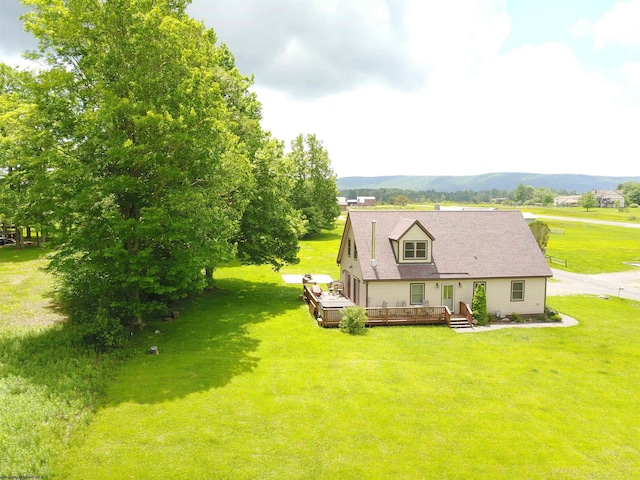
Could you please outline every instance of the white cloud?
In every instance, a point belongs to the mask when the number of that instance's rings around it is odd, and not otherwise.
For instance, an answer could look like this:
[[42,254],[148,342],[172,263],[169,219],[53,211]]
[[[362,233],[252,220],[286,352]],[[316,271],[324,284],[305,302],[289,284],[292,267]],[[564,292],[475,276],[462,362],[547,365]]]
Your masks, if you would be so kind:
[[595,41],[594,47],[598,50],[608,45],[620,45],[630,47],[640,47],[640,28],[638,28],[638,19],[640,19],[640,0],[633,0],[629,2],[617,2],[611,11],[607,12],[602,18],[595,23],[593,30]]
[[[282,0],[222,0],[215,2],[195,0],[191,12],[214,28],[235,54],[242,72],[256,74],[256,90],[263,105],[264,126],[287,143],[300,133],[314,133],[325,142],[338,176],[411,174],[422,175],[459,175],[506,171],[640,176],[640,147],[636,139],[640,124],[640,97],[637,93],[640,80],[640,63],[628,61],[618,79],[587,69],[566,44],[552,43],[512,49],[505,54],[499,51],[512,26],[501,0],[451,0],[440,2],[416,0]],[[635,29],[629,28],[629,19],[640,18],[640,0],[618,4],[597,22],[579,21],[572,30],[573,36],[592,36],[598,45],[640,45]]]
[[626,62],[621,68],[622,72],[626,77],[628,83],[634,85],[640,85],[640,63],[636,62]]
[[586,19],[580,19],[574,26],[571,31],[572,35],[575,37],[583,37],[592,35],[593,31],[593,24],[590,20]]
[[316,133],[329,150],[334,168],[339,176],[412,174],[421,175],[458,175],[505,171],[556,173],[619,174],[615,165],[637,163],[638,149],[635,137],[640,121],[640,112],[626,109],[619,101],[620,89],[602,76],[589,72],[566,45],[550,43],[536,47],[525,47],[503,54],[486,56],[478,70],[466,70],[450,64],[443,64],[432,74],[428,86],[414,94],[395,92],[380,86],[363,88],[353,93],[336,95],[312,102],[293,102],[273,92],[259,91],[259,98],[264,102],[265,124],[280,138],[291,139],[298,133]]

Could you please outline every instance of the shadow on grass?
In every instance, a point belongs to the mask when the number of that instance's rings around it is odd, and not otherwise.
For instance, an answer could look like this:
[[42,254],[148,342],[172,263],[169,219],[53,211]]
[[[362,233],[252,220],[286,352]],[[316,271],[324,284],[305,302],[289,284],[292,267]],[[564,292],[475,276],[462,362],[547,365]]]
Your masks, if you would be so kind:
[[[299,287],[282,284],[226,279],[218,281],[216,289],[184,302],[178,308],[181,313],[179,320],[171,322],[158,321],[148,322],[145,330],[136,334],[130,345],[113,353],[99,356],[92,350],[79,345],[68,324],[60,324],[39,332],[0,338],[0,375],[21,377],[32,383],[45,387],[52,396],[66,398],[75,405],[94,410],[98,403],[103,403],[107,387],[110,391],[106,402],[110,404],[131,401],[139,403],[155,403],[226,385],[236,376],[251,372],[258,364],[259,358],[254,354],[262,341],[248,333],[248,326],[267,321],[288,311],[300,308]],[[150,355],[146,353],[150,346],[158,346],[160,355]],[[119,377],[116,383],[110,381],[117,372]],[[122,369],[119,364],[128,359]]]
[[27,246],[22,249],[18,249],[13,245],[6,246],[0,246],[0,262],[10,262],[15,263],[33,261],[44,257],[51,252],[49,249],[35,246]]
[[320,242],[333,241],[340,240],[342,236],[342,228],[337,227],[332,230],[323,230],[322,232],[305,237],[305,242]]
[[[184,397],[190,394],[226,386],[235,377],[252,372],[257,366],[260,359],[255,353],[262,342],[248,331],[250,326],[266,322],[291,310],[300,309],[299,288],[275,283],[246,281],[238,279],[227,279],[216,282],[216,289],[182,304],[180,318],[172,322],[149,322],[144,332],[136,340],[137,356],[124,367],[117,382],[110,391],[109,403],[135,402],[144,404],[161,402]],[[159,355],[150,355],[146,353],[151,346],[158,346]]]

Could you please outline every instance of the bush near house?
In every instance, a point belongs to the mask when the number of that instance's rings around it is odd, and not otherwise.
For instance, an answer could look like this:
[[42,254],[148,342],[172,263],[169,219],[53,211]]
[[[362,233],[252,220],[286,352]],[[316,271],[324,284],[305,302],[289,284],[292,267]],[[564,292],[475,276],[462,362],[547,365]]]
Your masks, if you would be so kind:
[[484,286],[481,284],[476,287],[472,301],[472,310],[474,319],[478,322],[478,325],[487,325],[489,321],[489,317],[487,313],[487,307],[486,292]]
[[368,321],[365,307],[354,306],[345,308],[344,313],[340,321],[339,326],[340,330],[346,333],[354,334],[363,333]]

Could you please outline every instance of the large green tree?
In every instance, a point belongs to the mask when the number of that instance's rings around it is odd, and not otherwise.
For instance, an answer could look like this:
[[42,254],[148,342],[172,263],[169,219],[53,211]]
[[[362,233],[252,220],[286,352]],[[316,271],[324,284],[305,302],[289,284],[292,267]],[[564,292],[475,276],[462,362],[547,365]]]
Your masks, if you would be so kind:
[[529,226],[542,252],[545,253],[549,238],[550,230],[549,226],[545,222],[538,220],[534,221]]
[[640,182],[627,182],[620,185],[617,189],[621,190],[626,198],[628,204],[636,204],[636,205],[640,204]]
[[323,147],[323,143],[313,134],[304,135],[300,134],[291,143],[291,151],[288,156],[292,162],[295,182],[292,193],[292,202],[295,208],[301,212],[306,222],[306,236],[317,233],[324,229],[333,228],[335,220],[340,215],[340,208],[337,202],[338,191],[336,181],[336,176],[332,170],[328,151]]
[[[25,26],[38,40],[40,48],[31,55],[47,66],[36,74],[32,96],[44,129],[55,143],[39,153],[46,162],[46,174],[54,186],[49,193],[57,231],[57,250],[50,267],[61,279],[61,297],[73,318],[88,322],[100,317],[102,324],[141,325],[145,314],[165,310],[170,302],[206,286],[204,271],[211,273],[215,267],[240,251],[249,261],[279,264],[294,260],[297,249],[296,219],[286,194],[291,189],[283,179],[288,176],[273,140],[260,127],[260,105],[250,90],[251,80],[239,74],[227,46],[217,44],[215,33],[185,14],[187,0],[24,0],[30,11],[25,17]],[[256,227],[251,217],[279,218],[282,212],[286,221]],[[260,256],[248,247],[257,237],[264,239]],[[291,227],[281,236],[275,225]]]
[[530,186],[526,186],[523,184],[519,184],[514,193],[514,201],[520,204],[523,204],[533,198],[535,191],[534,187]]
[[580,201],[581,206],[587,210],[587,213],[591,207],[592,208],[593,208],[597,206],[597,201],[595,195],[592,191],[590,191],[585,193],[581,196]]
[[50,187],[45,180],[47,176],[46,159],[41,153],[51,147],[51,136],[41,128],[41,118],[39,110],[33,101],[32,77],[29,72],[15,70],[0,63],[0,221],[4,228],[15,226],[15,232],[18,249],[22,247],[22,230],[34,227],[40,230],[47,221],[50,203],[48,194]]

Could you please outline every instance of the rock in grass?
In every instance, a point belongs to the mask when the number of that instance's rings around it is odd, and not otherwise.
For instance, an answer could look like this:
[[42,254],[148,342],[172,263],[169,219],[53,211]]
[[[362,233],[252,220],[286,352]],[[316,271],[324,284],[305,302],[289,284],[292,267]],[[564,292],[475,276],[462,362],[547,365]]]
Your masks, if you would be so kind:
[[152,346],[148,351],[147,353],[151,355],[157,355],[159,354],[159,350],[157,346]]

